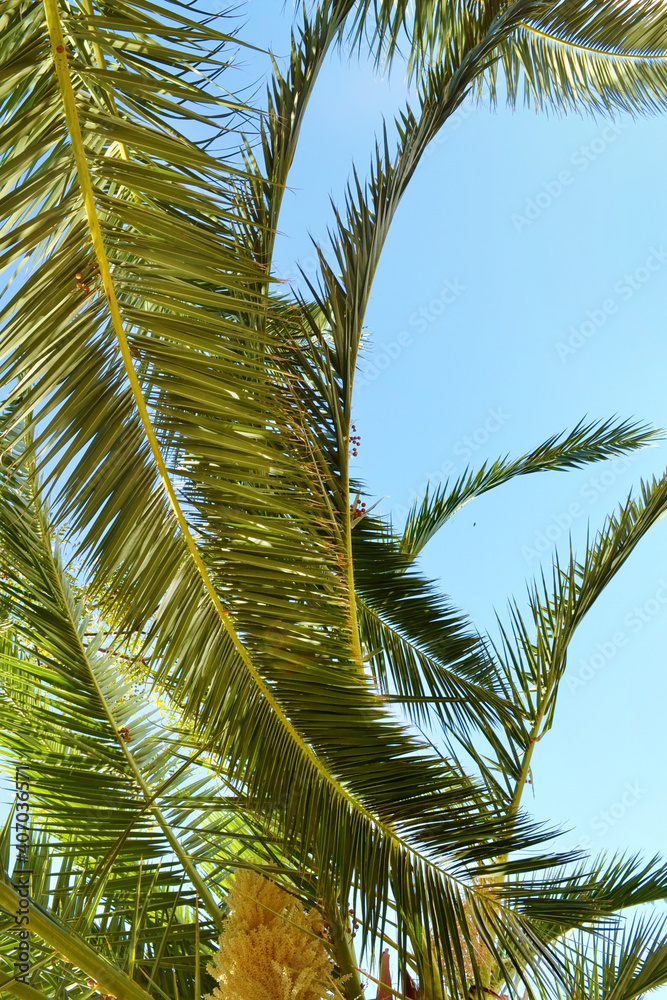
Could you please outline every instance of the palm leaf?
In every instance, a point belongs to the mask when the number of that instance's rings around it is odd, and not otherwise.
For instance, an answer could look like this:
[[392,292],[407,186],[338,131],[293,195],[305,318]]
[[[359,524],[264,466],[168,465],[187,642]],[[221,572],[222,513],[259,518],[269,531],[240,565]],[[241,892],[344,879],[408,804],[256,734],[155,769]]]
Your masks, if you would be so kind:
[[401,540],[401,550],[410,555],[416,555],[441,527],[463,506],[474,498],[519,476],[546,471],[563,471],[582,467],[588,463],[600,461],[631,452],[659,439],[662,435],[658,432],[629,421],[615,423],[608,421],[585,424],[582,420],[569,434],[554,435],[532,451],[518,459],[501,458],[492,463],[486,463],[477,471],[467,470],[452,484],[447,481],[431,495],[427,492],[420,504],[415,504],[408,515]]
[[667,981],[667,924],[662,918],[637,918],[626,925],[621,925],[599,937],[592,938],[581,931],[564,943],[565,963],[569,989],[561,992],[561,996],[583,995],[594,1000],[634,1000]]
[[[512,106],[522,100],[539,108],[607,114],[620,111],[641,114],[664,110],[667,97],[667,35],[664,9],[648,0],[635,0],[622,4],[610,0],[600,3],[589,0],[560,0],[556,4],[539,0],[527,5],[509,4],[517,13],[517,20],[498,45],[492,62],[479,79],[475,92],[479,98],[507,99]],[[419,0],[415,3],[364,0],[355,11],[352,36],[360,48],[367,41],[378,62],[404,57],[414,78],[419,79],[426,66],[458,60],[475,25],[500,13],[502,5],[464,3],[459,0]]]
[[[306,109],[326,57],[338,37],[354,4],[353,0],[326,0],[313,6],[312,14],[304,5],[298,27],[292,31],[289,63],[284,73],[276,60],[272,60],[273,73],[267,89],[267,107],[259,124],[260,152],[256,150],[248,138],[244,143],[244,157],[248,172],[247,181],[238,194],[246,241],[252,248],[256,259],[268,272],[271,268],[275,238],[288,175],[293,161]],[[261,171],[257,163],[257,156],[261,162]]]
[[[508,626],[500,623],[500,642],[494,648],[499,670],[498,677],[508,700],[521,708],[507,731],[509,757],[503,759],[504,779],[514,806],[518,805],[536,744],[552,726],[559,685],[566,667],[568,646],[578,625],[648,531],[667,512],[667,478],[663,478],[640,483],[639,494],[620,506],[588,544],[584,557],[579,561],[571,550],[568,561],[563,567],[556,557],[550,581],[544,577],[528,588],[529,615],[523,617],[515,600],[510,606],[510,622]],[[513,767],[508,766],[511,757],[516,761]]]
[[607,114],[621,112],[644,114],[664,110],[667,99],[667,26],[664,9],[645,0],[636,0],[620,5],[610,0],[600,3],[563,0],[559,3],[538,5],[519,27],[514,36],[499,47],[498,73],[491,72],[488,79],[491,95],[495,100],[497,81],[502,67],[503,89],[512,104],[521,99],[540,108],[554,108],[559,111],[573,110]]

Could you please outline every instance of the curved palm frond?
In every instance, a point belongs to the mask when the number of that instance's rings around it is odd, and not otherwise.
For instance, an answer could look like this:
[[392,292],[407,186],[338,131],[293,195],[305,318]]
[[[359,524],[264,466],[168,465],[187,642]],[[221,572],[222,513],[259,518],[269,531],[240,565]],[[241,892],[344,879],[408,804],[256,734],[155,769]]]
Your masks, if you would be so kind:
[[[638,855],[620,854],[610,854],[604,853],[581,862],[559,867],[536,876],[544,896],[575,896],[589,901],[596,917],[625,919],[622,913],[635,907],[665,899],[667,892],[667,866],[658,856],[648,861]],[[547,920],[543,929],[548,940],[566,939],[573,927],[566,918],[563,922]],[[590,927],[589,932],[604,934],[606,925],[603,919],[599,929]],[[530,875],[524,875],[516,883],[525,885],[535,879]],[[533,916],[539,921],[539,901],[535,901]]]
[[466,469],[454,483],[445,482],[431,495],[427,492],[421,503],[415,503],[408,514],[400,545],[402,552],[415,556],[448,520],[470,500],[519,476],[546,471],[562,471],[579,468],[591,463],[630,453],[661,439],[663,433],[628,420],[616,423],[610,420],[588,423],[580,422],[571,432],[553,436],[522,457],[514,460],[504,456],[492,463],[485,463],[476,471]]
[[623,924],[599,937],[592,937],[581,931],[564,943],[565,972],[569,986],[567,991],[558,991],[561,996],[583,995],[593,1000],[635,1000],[667,981],[667,921],[657,917],[635,919],[627,924]]
[[640,483],[639,496],[629,498],[605,523],[600,531],[590,540],[583,558],[578,560],[571,549],[567,564],[563,565],[555,558],[550,581],[545,576],[528,587],[528,615],[524,618],[515,599],[509,606],[510,624],[506,627],[499,619],[500,643],[488,646],[498,665],[498,679],[507,699],[518,708],[506,733],[509,755],[503,758],[502,770],[491,772],[469,741],[465,746],[484,769],[488,781],[493,773],[503,781],[514,807],[518,807],[535,746],[552,725],[559,687],[566,667],[568,647],[576,630],[585,616],[646,534],[667,511],[667,477]]
[[[354,527],[353,546],[358,609],[361,632],[375,682],[393,703],[399,704],[420,727],[439,716],[448,740],[461,733],[470,747],[470,727],[480,726],[507,771],[508,759],[495,738],[494,725],[500,711],[506,713],[510,730],[517,706],[510,692],[497,675],[497,667],[481,637],[474,634],[462,616],[438,602],[429,582],[420,579],[413,567],[414,558],[431,537],[469,500],[517,476],[548,470],[561,470],[633,451],[660,437],[659,433],[630,422],[580,424],[568,435],[556,435],[518,460],[503,459],[462,476],[451,488],[447,483],[410,512],[401,542],[397,544],[390,531],[370,517],[365,517]],[[495,786],[485,765],[481,770],[490,788]]]
[[538,108],[605,114],[624,112],[634,115],[664,111],[667,104],[667,20],[663,6],[647,0],[631,0],[627,3],[610,0],[602,3],[562,0],[558,3],[544,4],[527,17],[513,36],[499,47],[499,60],[487,80],[492,100],[496,100],[502,66],[502,99],[506,96],[511,104],[523,101]]
[[[541,109],[609,114],[619,112],[642,114],[664,110],[667,102],[667,23],[663,6],[648,0],[607,0],[601,3],[590,0],[539,0],[523,6],[513,31],[499,42],[492,65],[478,82],[477,97],[517,104],[522,100]],[[519,8],[515,3],[498,4],[485,2],[466,3],[461,0],[419,0],[415,3],[364,0],[355,12],[352,36],[358,46],[367,41],[378,62],[402,57],[407,61],[412,77],[419,80],[426,66],[450,61],[464,45],[472,26],[504,9]]]
[[[260,155],[247,138],[244,144],[244,156],[248,171],[246,182],[238,192],[242,218],[246,220],[245,237],[257,261],[270,272],[278,221],[288,176],[294,157],[308,103],[327,55],[339,35],[354,4],[354,0],[322,0],[310,13],[304,4],[298,27],[292,31],[288,69],[282,71],[277,61],[273,59],[273,71],[267,94],[267,107],[259,123]],[[261,161],[261,170],[257,163],[258,155]]]
[[[179,965],[180,990],[191,989],[199,952],[212,954],[222,923],[220,882],[241,858],[263,857],[263,842],[248,829],[236,797],[224,795],[204,767],[204,751],[187,745],[187,736],[160,723],[155,706],[135,692],[142,674],[101,648],[103,640],[62,568],[35,485],[28,480],[18,489],[18,470],[14,465],[11,486],[4,482],[0,500],[1,568],[0,599],[7,615],[0,665],[0,746],[6,759],[24,762],[30,776],[32,829],[30,899],[43,909],[44,948],[58,947],[49,922],[56,920],[71,933],[80,935],[118,969],[172,990],[172,964]],[[120,998],[117,982],[100,978],[88,952],[75,963]],[[40,843],[44,862],[53,865],[40,872]],[[10,854],[3,847],[6,872]],[[62,975],[47,964],[49,974]]]

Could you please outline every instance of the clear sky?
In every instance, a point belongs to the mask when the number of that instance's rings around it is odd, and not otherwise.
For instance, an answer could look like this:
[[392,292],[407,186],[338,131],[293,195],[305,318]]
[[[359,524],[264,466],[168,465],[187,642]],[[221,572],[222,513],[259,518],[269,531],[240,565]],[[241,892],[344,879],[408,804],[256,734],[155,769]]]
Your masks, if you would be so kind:
[[[667,206],[664,175],[667,123],[663,118],[603,120],[546,117],[527,110],[465,108],[452,119],[423,163],[399,211],[380,266],[367,315],[368,347],[356,391],[354,417],[362,440],[354,472],[399,524],[411,500],[445,473],[509,453],[517,456],[582,418],[633,417],[666,428]],[[535,751],[533,797],[523,801],[536,815],[571,830],[562,843],[655,853],[664,851],[667,820],[665,685],[667,622],[667,523],[654,528],[597,604],[574,641],[552,729]],[[660,475],[667,464],[667,443],[624,461],[601,464],[582,471],[523,478],[470,504],[426,547],[424,566],[481,628],[493,627],[494,608],[502,613],[509,595],[523,596],[526,578],[550,563],[551,542],[566,550],[569,531],[582,551],[588,527],[595,530],[642,476]],[[326,67],[309,108],[280,223],[279,262],[283,275],[293,274],[296,259],[308,271],[314,267],[308,234],[323,240],[331,220],[330,197],[340,205],[352,161],[364,175],[383,114],[391,118],[406,96],[398,73],[390,84],[362,65],[334,56]],[[285,56],[292,5],[250,0],[244,37]],[[258,65],[249,60],[244,71],[250,81]]]

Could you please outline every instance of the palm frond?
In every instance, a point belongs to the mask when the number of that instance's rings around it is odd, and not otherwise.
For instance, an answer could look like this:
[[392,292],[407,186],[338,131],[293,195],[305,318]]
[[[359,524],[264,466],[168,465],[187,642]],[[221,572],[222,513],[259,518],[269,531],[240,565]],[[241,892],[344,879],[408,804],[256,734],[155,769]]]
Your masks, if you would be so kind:
[[610,0],[600,3],[583,0],[562,0],[558,3],[538,5],[499,48],[499,59],[487,79],[492,101],[497,99],[498,85],[502,79],[500,98],[507,97],[511,105],[522,101],[541,109],[554,109],[558,112],[579,111],[607,115],[624,112],[634,115],[663,112],[667,104],[667,22],[663,7],[648,0],[632,0],[628,4]]
[[[507,880],[506,890],[510,898],[514,889],[522,896],[524,911],[537,922],[543,921],[542,930],[546,940],[562,939],[573,929],[564,911],[562,921],[558,915],[557,905],[575,899],[591,907],[592,925],[598,924],[598,930],[602,934],[616,922],[617,916],[632,908],[664,900],[667,896],[667,865],[659,856],[647,861],[638,855],[603,853],[595,857],[542,872],[520,876],[514,882]],[[555,906],[549,905],[549,913],[541,914],[542,900],[548,897]],[[528,891],[529,885],[535,890],[533,895]]]
[[[274,58],[272,77],[267,88],[267,107],[259,122],[260,156],[247,138],[244,143],[244,157],[248,172],[247,180],[239,190],[239,203],[242,207],[241,216],[247,220],[245,229],[246,239],[260,265],[270,271],[279,216],[287,181],[308,103],[327,55],[341,31],[347,16],[354,5],[354,0],[325,0],[315,5],[311,14],[304,4],[298,27],[292,31],[289,64],[284,72]],[[256,162],[259,155],[261,169]]]
[[458,0],[420,0],[410,4],[405,0],[364,0],[356,6],[349,30],[349,37],[358,48],[368,45],[378,64],[402,57],[415,77],[420,78],[427,66],[441,66],[451,73],[456,72],[479,39],[481,33],[490,32],[495,24],[509,13],[510,19],[525,17],[537,7],[540,3],[462,2]]
[[649,918],[637,918],[626,925],[622,924],[598,937],[579,932],[564,942],[565,971],[569,988],[558,992],[563,996],[582,995],[594,1000],[634,1000],[667,981],[667,921],[656,916]]
[[[374,150],[368,182],[364,183],[355,169],[341,210],[334,207],[335,224],[330,231],[331,252],[318,246],[319,278],[306,280],[311,301],[298,297],[291,309],[292,344],[297,353],[299,370],[312,395],[320,400],[319,409],[325,420],[315,453],[320,462],[319,473],[325,483],[333,476],[341,486],[333,491],[337,507],[347,518],[350,486],[348,463],[352,393],[365,313],[378,263],[399,203],[428,145],[450,115],[456,111],[487,64],[492,52],[526,6],[525,2],[467,22],[464,38],[457,38],[451,58],[425,72],[421,78],[416,109],[409,106],[396,118],[397,150],[392,152],[386,127]],[[311,404],[307,412],[316,412]]]
[[509,757],[503,761],[504,779],[515,804],[520,800],[535,745],[551,727],[560,683],[566,666],[568,647],[579,624],[649,530],[667,512],[667,478],[640,482],[638,497],[630,496],[606,522],[589,543],[581,561],[571,551],[566,565],[562,565],[556,556],[550,580],[544,577],[530,586],[528,592],[529,613],[524,618],[515,600],[510,606],[510,622],[508,626],[499,623],[501,641],[493,649],[499,668],[499,679],[508,700],[520,708],[506,734],[516,766],[508,767]]
[[[31,901],[42,908],[44,920],[40,926],[47,958],[54,943],[52,922],[79,936],[116,969],[150,979],[169,997],[174,996],[172,966],[177,968],[180,993],[191,989],[199,953],[211,955],[221,927],[222,883],[239,860],[265,859],[263,840],[244,821],[242,808],[198,762],[206,763],[203,749],[189,747],[186,735],[160,723],[156,710],[136,692],[141,675],[135,668],[126,674],[120,660],[101,650],[90,616],[83,613],[81,595],[73,591],[51,541],[42,505],[29,478],[19,490],[17,468],[0,493],[1,603],[8,612],[0,658],[0,747],[6,759],[28,762],[31,788],[32,841],[30,849]],[[76,964],[98,979],[87,950]],[[49,961],[41,979],[62,975]],[[9,831],[1,848],[7,865]],[[99,979],[112,991],[111,979]]]
[[401,550],[410,555],[416,555],[441,527],[463,506],[476,497],[519,476],[546,471],[564,471],[632,452],[660,439],[662,433],[631,421],[615,422],[610,420],[588,423],[580,422],[571,432],[552,436],[532,451],[517,459],[501,458],[492,463],[485,463],[476,471],[466,469],[454,483],[445,482],[431,495],[427,492],[421,503],[415,503],[408,514],[401,540]]
[[621,112],[644,114],[664,110],[667,99],[667,29],[664,9],[650,0],[607,0],[601,3],[590,0],[560,0],[556,4],[538,0],[525,4],[465,3],[460,0],[419,0],[415,3],[366,0],[356,8],[351,35],[359,47],[368,43],[378,62],[404,58],[414,79],[419,80],[426,66],[459,62],[476,25],[500,15],[514,15],[512,26],[501,39],[475,90],[478,97],[493,101],[507,99],[512,106],[523,101],[538,108],[606,114]]
[[472,728],[493,741],[499,714],[514,712],[495,680],[496,667],[483,642],[464,615],[437,592],[435,585],[420,574],[411,557],[402,553],[396,539],[382,521],[366,516],[357,523],[352,534],[355,581],[360,633],[374,682],[390,704],[399,706],[417,726],[430,728],[438,719],[448,740],[456,733],[469,736]]

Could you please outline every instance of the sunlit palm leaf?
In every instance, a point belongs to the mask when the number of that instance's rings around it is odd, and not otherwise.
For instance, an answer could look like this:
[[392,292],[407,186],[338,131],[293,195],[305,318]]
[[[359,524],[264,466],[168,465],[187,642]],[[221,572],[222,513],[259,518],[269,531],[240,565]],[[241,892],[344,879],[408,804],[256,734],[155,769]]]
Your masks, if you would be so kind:
[[356,9],[353,36],[359,46],[367,38],[379,61],[404,56],[417,80],[425,65],[457,62],[475,25],[508,10],[518,15],[514,27],[499,42],[489,72],[479,79],[477,96],[516,104],[525,101],[540,108],[568,111],[649,113],[664,109],[667,102],[667,30],[664,7],[649,0],[607,0],[601,3],[590,0],[564,0],[554,3],[540,0],[530,3],[465,3],[460,0],[426,0],[370,3],[366,0]]
[[[516,601],[510,604],[510,625],[500,624],[501,641],[494,649],[499,668],[498,676],[509,701],[522,708],[507,731],[510,756],[503,760],[504,781],[514,802],[518,804],[536,744],[552,725],[560,682],[566,668],[568,648],[576,630],[587,613],[651,527],[667,512],[667,479],[663,478],[641,483],[638,497],[631,497],[610,517],[589,543],[581,561],[570,551],[568,562],[562,566],[556,557],[550,581],[545,577],[530,586],[528,592],[529,613],[523,617]],[[516,762],[509,766],[511,758]]]
[[518,476],[547,471],[563,471],[631,452],[659,439],[662,435],[658,432],[629,421],[615,423],[608,421],[585,424],[582,420],[569,434],[555,435],[529,453],[518,459],[501,458],[492,463],[486,463],[477,471],[467,470],[452,484],[445,482],[431,495],[427,492],[421,503],[415,503],[408,515],[401,541],[401,551],[415,556],[441,527],[463,506],[472,499]]
[[[239,860],[265,857],[262,840],[244,824],[239,806],[197,762],[206,758],[186,745],[186,737],[160,725],[155,710],[134,692],[138,678],[124,678],[120,662],[99,651],[101,637],[85,631],[91,627],[51,547],[48,526],[28,480],[19,492],[15,469],[11,488],[4,486],[0,506],[2,554],[2,606],[9,611],[0,666],[0,746],[9,759],[27,762],[30,777],[33,832],[31,847],[31,898],[80,935],[116,965],[148,974],[172,995],[172,965],[177,967],[181,990],[190,988],[199,948],[210,953],[221,926],[221,881]],[[56,867],[39,873],[39,843]],[[196,931],[193,916],[198,900],[201,917]]]
[[[540,108],[555,108],[560,111],[579,110],[604,113],[624,111],[634,114],[651,113],[665,109],[667,102],[667,21],[663,7],[648,0],[632,0],[628,3],[611,0],[601,3],[584,0],[562,0],[536,7],[512,37],[500,47],[498,69],[502,68],[502,90],[497,96],[502,101],[506,92],[511,102],[525,101]],[[489,83],[494,96],[499,79],[494,72],[489,75]]]
[[599,937],[592,937],[581,931],[564,942],[564,949],[568,990],[560,992],[560,996],[583,995],[593,1000],[634,1000],[667,981],[667,925],[664,919],[655,917],[634,920],[626,925],[621,925]]

